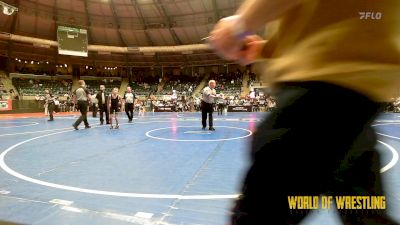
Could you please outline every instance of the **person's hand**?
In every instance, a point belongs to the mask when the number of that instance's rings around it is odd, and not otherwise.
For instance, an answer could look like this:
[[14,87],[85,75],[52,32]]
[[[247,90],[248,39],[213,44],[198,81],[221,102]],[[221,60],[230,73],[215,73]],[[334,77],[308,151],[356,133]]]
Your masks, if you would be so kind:
[[252,36],[247,36],[243,41],[244,46],[240,52],[239,51],[239,56],[237,62],[242,65],[247,65],[252,63],[258,59],[262,58],[262,52],[265,45],[267,41],[263,40],[262,38],[257,35],[250,35]]
[[235,61],[239,59],[239,54],[243,46],[243,41],[245,37],[245,32],[243,26],[244,22],[241,21],[241,17],[236,15],[237,16],[233,16],[221,19],[215,26],[208,39],[209,44],[212,46],[218,55],[229,60]]

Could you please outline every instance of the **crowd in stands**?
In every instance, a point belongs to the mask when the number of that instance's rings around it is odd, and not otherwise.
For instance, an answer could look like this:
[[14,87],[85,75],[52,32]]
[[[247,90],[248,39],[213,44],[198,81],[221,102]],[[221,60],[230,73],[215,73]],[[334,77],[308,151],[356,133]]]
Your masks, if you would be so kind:
[[[276,106],[276,100],[273,96],[269,95],[268,90],[256,90],[249,93],[246,97],[242,98],[238,95],[223,95],[223,97],[216,102],[215,107],[217,107],[217,103],[222,104],[225,110],[230,106],[250,106],[252,111],[256,112],[261,111],[272,111]],[[185,95],[173,93],[170,98],[165,99],[161,100],[149,100],[145,102],[145,105],[149,107],[151,111],[156,107],[164,107],[162,106],[173,107],[177,112],[196,111],[201,111],[201,100],[200,96],[193,96],[189,97]],[[172,96],[177,95],[174,97]]]
[[391,98],[390,102],[386,103],[384,107],[384,111],[389,112],[391,112],[400,113],[400,97],[396,97],[398,98]]
[[0,100],[10,100],[17,99],[15,93],[13,89],[11,89],[8,91],[4,89],[0,89]]
[[87,89],[88,89],[90,93],[97,93],[98,90],[100,85],[105,85],[106,89],[106,93],[110,93],[114,87],[120,88],[121,84],[121,81],[119,80],[108,79],[104,79],[102,80],[87,80],[85,81]]
[[39,95],[43,93],[45,89],[49,89],[55,95],[69,95],[71,91],[72,85],[72,81],[70,80],[55,80],[53,79],[49,80],[41,79],[19,78],[12,78],[12,82],[14,86],[18,91],[20,96],[29,95]]
[[193,92],[199,84],[200,83],[202,78],[197,76],[171,76],[166,82],[160,94],[169,95],[175,94],[174,93],[174,91],[184,96],[191,96]]
[[217,92],[222,93],[226,95],[230,95],[237,96],[241,94],[242,88],[241,90],[243,79],[243,73],[239,70],[235,71],[237,72],[222,73],[216,74],[211,72],[210,79],[215,80],[217,81],[216,86],[216,88]]
[[158,84],[158,82],[154,82],[155,81],[151,82],[131,82],[130,85],[134,91],[136,95],[148,95],[157,92]]
[[7,91],[4,85],[0,79],[0,100],[3,100],[3,95],[6,95],[7,93]]
[[87,70],[83,70],[80,75],[83,76],[88,76],[105,77],[121,77],[121,71],[119,70],[102,70],[104,69],[99,70],[95,70],[85,69]]

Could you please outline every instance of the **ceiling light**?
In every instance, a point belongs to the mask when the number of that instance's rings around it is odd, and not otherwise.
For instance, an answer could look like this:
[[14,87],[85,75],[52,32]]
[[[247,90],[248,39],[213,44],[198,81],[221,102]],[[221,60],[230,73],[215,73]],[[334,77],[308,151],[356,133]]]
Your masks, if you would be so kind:
[[0,1],[0,6],[4,7],[3,8],[3,14],[8,15],[12,15],[13,13],[18,11],[18,8],[14,6],[8,4],[2,1]]

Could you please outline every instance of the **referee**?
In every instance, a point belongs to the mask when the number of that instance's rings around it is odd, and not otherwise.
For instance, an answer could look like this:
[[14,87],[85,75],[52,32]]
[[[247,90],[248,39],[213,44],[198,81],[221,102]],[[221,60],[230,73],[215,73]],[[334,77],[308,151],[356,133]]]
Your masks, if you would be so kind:
[[131,87],[127,87],[127,89],[122,99],[123,104],[125,109],[126,114],[129,120],[127,121],[130,123],[131,123],[133,119],[134,103],[136,103],[136,95],[132,92],[132,88]]
[[216,80],[210,80],[209,83],[208,87],[205,87],[202,92],[202,99],[201,103],[202,115],[202,129],[205,130],[206,126],[207,117],[207,113],[208,113],[209,119],[209,130],[214,131],[215,131],[214,127],[213,126],[213,114],[212,116],[213,110],[213,105],[215,101],[216,96],[217,97],[215,88],[216,84]]

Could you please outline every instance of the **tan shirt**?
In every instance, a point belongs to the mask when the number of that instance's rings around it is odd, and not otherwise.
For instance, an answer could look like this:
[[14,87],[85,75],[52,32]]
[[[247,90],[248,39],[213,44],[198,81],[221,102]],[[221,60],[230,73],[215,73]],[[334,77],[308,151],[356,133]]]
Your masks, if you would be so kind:
[[86,88],[82,87],[81,87],[77,89],[76,89],[74,93],[76,96],[76,100],[79,101],[86,101],[88,100],[87,95],[88,97],[89,92]]
[[[386,100],[396,93],[400,84],[400,0],[395,0],[304,0],[301,4],[287,12],[280,21],[278,30],[264,49],[264,56],[273,57],[268,62],[264,80],[283,81],[325,81],[346,87],[360,92],[376,100]],[[368,18],[361,18],[364,12],[375,12],[373,20],[371,13]],[[377,19],[376,13],[380,13],[381,18]]]

